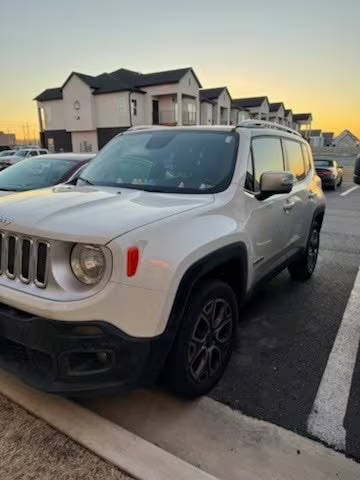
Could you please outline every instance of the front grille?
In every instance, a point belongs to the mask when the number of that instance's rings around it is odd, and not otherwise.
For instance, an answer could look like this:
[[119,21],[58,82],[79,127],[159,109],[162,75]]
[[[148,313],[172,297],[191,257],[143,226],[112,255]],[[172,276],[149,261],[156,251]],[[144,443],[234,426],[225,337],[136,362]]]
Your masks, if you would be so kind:
[[45,288],[47,283],[48,268],[49,260],[49,245],[46,241],[24,237],[11,233],[0,232],[0,273],[7,276],[11,280],[20,279],[20,281],[26,284],[32,283],[40,288]]

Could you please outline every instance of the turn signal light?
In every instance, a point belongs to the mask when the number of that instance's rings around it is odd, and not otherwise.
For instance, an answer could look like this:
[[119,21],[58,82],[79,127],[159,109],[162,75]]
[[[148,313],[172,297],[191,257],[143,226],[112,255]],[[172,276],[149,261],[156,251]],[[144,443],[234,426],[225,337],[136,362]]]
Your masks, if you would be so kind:
[[127,256],[127,276],[130,277],[134,276],[136,273],[139,261],[139,251],[138,247],[134,246],[128,249]]

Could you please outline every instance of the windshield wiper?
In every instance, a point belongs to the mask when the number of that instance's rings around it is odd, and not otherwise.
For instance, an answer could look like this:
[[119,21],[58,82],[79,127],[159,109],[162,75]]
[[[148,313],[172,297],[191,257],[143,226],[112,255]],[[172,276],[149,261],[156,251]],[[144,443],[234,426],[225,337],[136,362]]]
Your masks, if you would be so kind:
[[80,176],[79,175],[78,180],[80,180],[84,182],[89,185],[93,185],[95,184],[90,181]]

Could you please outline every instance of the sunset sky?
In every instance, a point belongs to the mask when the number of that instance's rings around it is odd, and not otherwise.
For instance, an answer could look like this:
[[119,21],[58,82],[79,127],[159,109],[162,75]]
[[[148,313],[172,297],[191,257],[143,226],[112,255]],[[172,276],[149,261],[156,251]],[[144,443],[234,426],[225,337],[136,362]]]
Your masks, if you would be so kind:
[[0,130],[15,132],[19,138],[23,137],[23,125],[28,123],[30,134],[38,130],[36,104],[32,99],[45,88],[60,86],[72,70],[95,75],[123,67],[146,73],[188,66],[193,67],[204,87],[228,86],[232,98],[267,95],[272,102],[282,101],[296,113],[312,111],[314,119],[313,127],[338,133],[347,127],[360,137],[360,0],[258,0],[254,2],[247,0],[184,0],[180,1],[78,0],[0,0]]

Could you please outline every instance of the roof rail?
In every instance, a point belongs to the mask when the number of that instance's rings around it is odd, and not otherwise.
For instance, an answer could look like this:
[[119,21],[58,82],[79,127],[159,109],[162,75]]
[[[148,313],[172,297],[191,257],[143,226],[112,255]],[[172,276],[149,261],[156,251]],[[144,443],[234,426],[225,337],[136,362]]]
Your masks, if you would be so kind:
[[249,120],[244,120],[238,124],[237,124],[235,128],[239,127],[246,128],[270,128],[278,130],[297,135],[297,136],[302,137],[300,133],[299,132],[288,127],[274,122],[266,121],[262,120],[248,119]]
[[149,129],[162,129],[173,128],[168,126],[154,125],[138,125],[136,126],[132,126],[128,128],[128,131],[144,130]]

